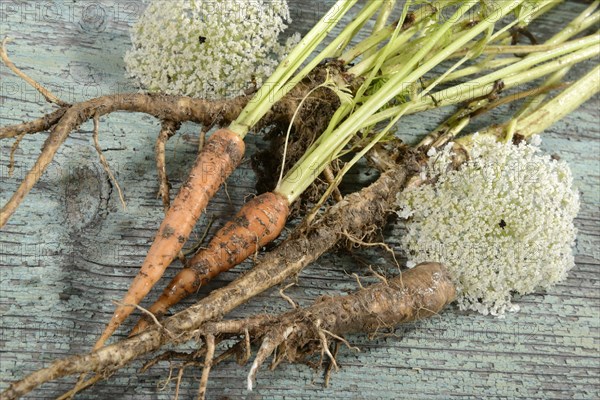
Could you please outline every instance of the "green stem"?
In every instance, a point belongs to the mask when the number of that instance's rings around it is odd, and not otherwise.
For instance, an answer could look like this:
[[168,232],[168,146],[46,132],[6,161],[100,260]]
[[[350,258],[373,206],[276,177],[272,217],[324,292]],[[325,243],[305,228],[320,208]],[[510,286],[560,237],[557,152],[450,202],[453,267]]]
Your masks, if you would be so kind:
[[[535,12],[540,6],[543,11],[545,5],[555,2],[554,0],[546,0],[537,4],[535,9],[531,10],[527,13],[519,13],[519,17],[501,28],[498,32],[494,33],[490,31],[488,37],[466,44],[465,48],[458,51],[449,58],[460,57],[466,55],[473,55],[475,51],[477,57],[482,54],[489,48],[491,43],[502,42],[503,38],[507,38],[507,35],[514,26],[519,25],[523,26],[541,14]],[[402,65],[406,56],[415,50],[403,48],[401,54],[386,61],[382,70],[383,75],[394,74]],[[459,29],[451,34],[454,36],[445,40],[448,42],[452,42],[464,32],[468,28],[470,20],[466,19],[459,23]],[[508,45],[503,48],[495,50],[500,53],[504,51],[508,51]],[[418,40],[410,44],[414,47],[418,48],[419,44]],[[434,49],[431,53],[435,53],[438,49]],[[443,42],[438,46],[443,47]],[[486,42],[487,46],[481,44]],[[539,51],[547,49],[540,48]],[[493,49],[488,52],[493,53]]]
[[[598,7],[600,1],[595,1],[576,18],[568,24],[566,28],[549,39],[546,43],[561,43],[567,40],[573,36],[590,27],[597,24],[600,19],[600,12],[594,12]],[[544,93],[527,100],[515,115],[517,117],[529,114],[535,110],[539,104],[543,102],[546,97]],[[553,73],[542,85],[542,87],[551,86],[561,81],[570,70],[570,66]]]
[[284,143],[284,147],[282,157],[282,161],[280,169],[280,175],[278,180],[278,184],[282,181],[286,163],[288,144],[291,133],[291,131],[294,122],[305,101],[317,90],[326,85],[323,83],[311,89],[302,99],[296,108],[289,123]]
[[[558,95],[538,109],[529,115],[520,119],[515,132],[529,139],[533,135],[541,132],[576,109],[583,103],[600,91],[600,66],[596,66],[584,76],[564,90]],[[505,135],[506,130],[510,123],[510,122],[497,126],[493,126],[480,133],[494,135],[500,139]]]
[[[455,81],[461,78],[479,73],[485,71],[491,70],[511,64],[513,64],[521,60],[521,58],[515,57],[509,57],[505,58],[495,59],[485,61],[468,67],[463,68],[448,75],[444,78],[443,82]],[[430,81],[425,84],[429,85]]]
[[250,128],[256,124],[271,108],[273,104],[291,90],[291,85],[286,85],[290,77],[324,39],[327,35],[358,0],[338,0],[323,18],[308,32],[301,41],[279,65],[269,79],[250,102],[246,106],[235,121],[230,124],[229,129],[235,132],[242,138],[246,135]]
[[363,40],[355,46],[348,50],[339,57],[340,61],[341,61],[346,65],[348,64],[361,55],[366,54],[369,50],[388,38],[394,32],[395,28],[395,24],[392,24],[380,30]]
[[487,113],[492,109],[500,106],[506,104],[536,95],[541,91],[545,92],[556,89],[569,87],[568,83],[562,83],[549,87],[539,87],[531,89],[509,96],[497,99],[493,101],[488,97],[475,100],[459,110],[434,130],[421,140],[417,147],[421,149],[426,150],[432,147],[439,148],[455,138],[470,122],[475,117]]
[[[389,40],[388,44],[378,51],[368,59],[370,64],[368,69],[364,70],[360,76],[368,73],[355,95],[354,103],[344,104],[337,109],[330,121],[327,128],[314,143],[312,148],[316,148],[322,139],[330,135],[334,128],[355,108],[357,103],[361,100],[364,94],[371,86],[372,81],[375,79],[376,75],[389,53],[394,51],[393,49],[398,47],[409,39],[416,31],[416,27],[411,28],[414,32],[404,38],[399,38],[399,32],[405,29],[405,26],[396,24]],[[406,19],[411,1],[407,1],[404,5],[402,15],[400,20]],[[352,69],[347,72],[353,75]]]
[[[398,25],[392,34],[389,43],[379,50],[374,53],[375,58],[371,69],[355,96],[355,103],[361,100],[367,89],[371,87],[371,84],[375,78],[381,67],[390,54],[395,52],[402,40],[398,40],[399,35],[402,30],[402,26]],[[400,21],[407,18],[409,8],[412,0],[407,0],[404,5]]]
[[[535,54],[509,66],[472,81],[468,82],[434,93],[429,97],[421,98],[421,103],[410,109],[410,113],[422,112],[429,109],[447,106],[467,101],[471,99],[488,95],[494,90],[494,81],[503,80],[505,90],[534,80],[563,68],[597,56],[600,54],[600,39],[596,34],[564,44],[561,48],[551,52]],[[401,106],[394,106],[375,114],[360,128],[378,123],[393,117]],[[571,52],[571,53],[540,66],[531,68],[532,66],[560,55]],[[431,97],[436,99],[435,104]]]
[[[396,0],[383,0],[383,4],[372,31],[375,34],[380,31],[384,29],[387,23],[387,21],[395,5]],[[371,47],[371,48],[367,49],[365,53],[365,57],[367,57],[375,52],[375,48]]]
[[[446,48],[442,49],[423,64],[417,67],[418,64],[465,13],[475,5],[472,1],[461,4],[455,14],[434,32],[430,34],[429,39],[417,53],[414,57],[407,61],[404,67],[362,105],[355,110],[340,126],[325,138],[321,138],[320,144],[316,149],[313,145],[297,164],[291,169],[286,177],[275,190],[281,194],[287,197],[290,202],[294,201],[312,182],[335,155],[331,150],[337,150],[348,142],[354,133],[379,109],[404,90],[406,84],[412,84],[450,55],[495,23],[491,18],[487,19],[472,27],[456,40],[448,44]],[[501,2],[495,15],[499,18],[507,14],[519,5],[522,1]]]
[[576,35],[586,29],[597,24],[599,20],[600,13],[594,11],[600,6],[600,0],[594,0],[592,4],[562,30],[556,34],[546,42],[551,44],[563,42]]
[[[527,18],[523,18],[523,16],[519,15],[520,22],[518,26],[521,28],[525,27],[531,24],[531,22],[537,19],[552,9],[564,2],[564,0],[552,0],[541,4],[534,2],[530,2],[534,8],[534,12]],[[499,42],[507,40],[511,40],[512,32],[505,32],[503,35],[497,38]]]
[[427,150],[431,148],[439,149],[461,133],[468,125],[472,119],[470,115],[465,115],[460,118],[453,118],[453,116],[435,129],[435,131],[425,137],[416,147],[423,150]]
[[[375,47],[382,42],[390,37],[396,29],[397,25],[402,23],[402,31],[407,31],[416,32],[418,29],[417,25],[422,24],[423,21],[432,17],[437,11],[432,5],[427,4],[411,13],[408,13],[406,19],[398,21],[376,31],[368,37],[364,39],[355,46],[342,54],[339,58],[346,65],[362,55],[363,61],[371,57],[374,59]],[[361,73],[359,70],[363,70],[363,67],[353,69],[348,72],[355,75],[363,75],[368,69]],[[410,14],[411,21],[407,20]],[[407,36],[412,36],[412,34]]]
[[[368,57],[366,57],[354,66],[349,69],[348,73],[355,76],[363,76],[373,70],[378,60],[380,60],[384,52],[391,54],[398,53],[413,36],[423,28],[422,26],[414,26],[404,31],[394,39],[394,41],[390,43],[391,47],[387,46],[383,47],[373,54]],[[428,23],[433,23],[433,20]],[[405,54],[405,59],[407,58]]]
[[[339,185],[343,177],[361,158],[365,156],[368,151],[370,151],[373,146],[383,139],[396,124],[401,117],[408,111],[410,104],[406,103],[404,108],[392,119],[388,123],[385,128],[372,138],[367,145],[362,148],[359,152],[355,154],[351,160],[347,162],[339,172],[334,180],[330,185],[319,201],[318,205],[322,205],[324,202]],[[339,153],[340,149],[335,153]]]
[[[522,45],[492,46],[488,46],[483,50],[481,54],[491,54],[495,55],[500,54],[527,54],[539,52],[546,52],[552,50],[554,50],[560,46],[560,42],[559,44],[528,45]],[[464,49],[455,53],[451,56],[452,58],[466,55],[471,49]]]

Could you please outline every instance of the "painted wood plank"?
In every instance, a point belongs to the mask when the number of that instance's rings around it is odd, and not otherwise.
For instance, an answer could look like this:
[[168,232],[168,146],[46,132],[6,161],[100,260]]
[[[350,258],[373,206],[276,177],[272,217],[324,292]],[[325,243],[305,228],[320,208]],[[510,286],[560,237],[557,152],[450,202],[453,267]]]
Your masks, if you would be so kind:
[[[418,399],[477,398],[599,398],[600,302],[598,266],[600,259],[600,189],[599,101],[598,96],[544,134],[544,148],[569,161],[583,197],[576,251],[577,266],[565,281],[550,292],[521,297],[521,312],[498,319],[449,309],[436,318],[398,328],[394,333],[369,340],[361,335],[348,338],[363,351],[358,353],[342,348],[338,361],[343,368],[332,377],[330,388],[322,387],[322,375],[303,365],[281,365],[277,370],[261,372],[255,392],[245,391],[246,369],[228,361],[212,371],[208,398],[304,398],[359,399],[395,398]],[[153,157],[153,146],[159,124],[148,116],[115,114],[101,120],[101,145],[127,197],[128,207],[122,210],[115,192],[101,168],[91,142],[91,123],[86,123],[65,142],[51,166],[0,235],[0,390],[13,380],[62,356],[88,351],[114,310],[111,301],[121,298],[145,254],[162,215]],[[124,74],[123,54],[129,45],[128,29],[144,7],[139,0],[64,1],[4,0],[0,2],[1,35],[15,38],[9,49],[12,59],[28,73],[70,102],[110,93],[136,90]],[[287,294],[304,305],[320,295],[355,290],[354,271],[366,282],[375,281],[353,256],[343,252],[326,256],[303,272]],[[136,362],[79,398],[160,399],[174,397],[174,381],[161,388],[170,371],[164,363],[139,376]],[[4,125],[36,117],[52,109],[41,97],[2,67],[0,123]],[[5,202],[34,161],[46,134],[25,138],[16,155],[16,172],[10,178],[7,168],[11,142],[0,142],[0,201]],[[216,219],[212,232],[253,192],[254,174],[247,163],[229,180],[228,195],[221,190],[207,212]],[[195,156],[198,127],[187,123],[168,144],[168,170],[175,188],[179,186]],[[326,10],[323,4],[313,0],[291,1],[294,30],[305,31]],[[289,307],[274,288],[232,313],[235,318],[257,312],[281,312]],[[441,114],[406,117],[398,133],[411,142],[440,122]],[[542,20],[536,33],[542,36],[575,15],[585,5],[567,2]],[[377,251],[358,252],[382,272],[393,273],[395,268],[385,254]],[[200,371],[191,367],[185,373],[181,389],[182,399],[194,396]],[[72,380],[48,384],[30,398],[53,398],[69,388]],[[225,274],[201,291],[201,295],[234,279],[251,265],[247,263],[236,270]],[[393,224],[385,229],[387,243],[397,249],[401,227]],[[260,138],[249,138],[249,155],[262,145]],[[200,236],[208,219],[203,218],[193,236]],[[500,110],[478,124],[503,118]],[[371,178],[364,174],[353,176],[358,183]],[[162,281],[166,282],[177,272],[172,268]]]

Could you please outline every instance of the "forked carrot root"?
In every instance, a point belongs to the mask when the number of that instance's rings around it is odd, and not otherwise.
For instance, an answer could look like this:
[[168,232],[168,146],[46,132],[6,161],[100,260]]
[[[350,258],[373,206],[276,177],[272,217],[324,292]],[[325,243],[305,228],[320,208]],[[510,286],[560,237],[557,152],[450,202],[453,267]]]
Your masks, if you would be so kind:
[[162,223],[138,274],[133,281],[127,293],[115,311],[110,322],[95,345],[94,350],[101,348],[106,341],[131,313],[136,305],[142,300],[162,276],[165,270],[179,252],[188,238],[195,224],[210,200],[215,194],[221,185],[239,164],[243,158],[245,147],[243,140],[234,132],[228,129],[220,129],[213,134],[207,142],[203,150],[198,156],[187,180],[182,186],[168,211]]
[[[262,247],[278,237],[285,225],[289,212],[289,202],[284,196],[271,192],[267,192],[256,197],[245,204],[232,220],[228,221],[215,235],[207,247],[198,252],[188,263],[189,267],[184,269],[174,277],[158,299],[148,310],[160,318],[172,306],[188,296],[196,292],[200,287],[219,274],[230,269],[243,261]],[[133,329],[130,335],[134,335],[147,328],[150,321],[143,317]]]

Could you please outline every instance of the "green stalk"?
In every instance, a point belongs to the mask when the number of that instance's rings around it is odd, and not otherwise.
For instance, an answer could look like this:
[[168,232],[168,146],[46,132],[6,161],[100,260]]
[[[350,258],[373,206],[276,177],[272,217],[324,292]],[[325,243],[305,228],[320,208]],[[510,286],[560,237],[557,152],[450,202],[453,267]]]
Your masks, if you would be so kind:
[[392,24],[374,33],[353,47],[349,49],[340,56],[339,59],[341,61],[346,65],[348,64],[361,55],[366,54],[369,50],[373,48],[383,41],[389,38],[395,29],[395,24]]
[[[372,68],[361,86],[358,90],[355,96],[356,102],[360,101],[367,90],[371,85],[376,75],[380,70],[381,67],[390,54],[396,52],[399,45],[403,41],[398,39],[398,37],[402,31],[402,26],[398,24],[391,36],[389,43],[374,53],[374,57],[375,57]],[[411,4],[412,0],[407,0],[404,4],[400,20],[404,21],[407,17],[409,8]]]
[[[312,147],[313,149],[320,145],[321,141],[329,135],[333,130],[354,108],[357,102],[361,101],[364,93],[370,87],[373,80],[389,55],[398,52],[404,45],[416,32],[416,27],[412,27],[408,29],[402,34],[398,35],[400,26],[396,26],[389,43],[380,49],[373,55],[349,70],[347,72],[353,75],[363,76],[368,73],[369,74],[355,96],[355,104],[346,104],[338,109],[331,120],[329,125],[325,132],[316,140]],[[418,39],[418,45],[410,44],[413,49],[421,49],[421,51],[411,56],[408,62],[404,63],[405,71],[409,71],[411,67],[422,61],[427,54],[437,43],[431,40],[431,36],[426,36],[422,39]],[[411,1],[407,1],[404,5],[402,15],[400,21],[406,19]],[[429,40],[429,48],[424,49],[423,41]],[[403,77],[399,73],[395,73],[395,79],[399,80]],[[434,9],[436,13],[439,10]],[[426,11],[425,15],[429,15]]]
[[523,123],[527,126],[519,130],[520,134],[527,138],[546,129],[556,121],[562,118],[576,109],[584,102],[600,91],[600,65],[596,67],[570,87],[566,89],[539,109],[529,116],[523,119]]
[[[484,98],[473,102],[464,109],[461,109],[420,142],[417,147],[427,148],[432,147],[438,148],[442,145],[458,135],[470,122],[475,111],[480,111],[486,109],[490,102],[488,98]],[[323,195],[315,208],[319,207],[331,194],[339,184],[344,175],[377,143],[382,140],[402,116],[410,112],[411,106],[417,103],[438,83],[444,80],[445,76],[449,74],[453,69],[464,61],[461,60],[432,83],[417,96],[413,101],[401,105],[398,109],[398,114],[389,122],[387,126],[374,137],[348,162],[343,167]],[[507,140],[511,140],[517,125],[517,121],[515,118],[507,127]],[[523,95],[531,94],[530,90]]]
[[[376,112],[404,89],[404,85],[413,83],[449,56],[492,25],[494,25],[494,21],[486,20],[472,27],[459,38],[440,51],[426,62],[413,70],[417,65],[453,26],[475,3],[467,2],[461,5],[452,18],[448,20],[429,36],[429,39],[411,60],[406,63],[404,67],[362,105],[355,110],[339,127],[320,141],[320,145],[316,148],[312,146],[297,164],[291,169],[286,177],[275,190],[285,196],[292,202],[307,188],[335,154],[331,150],[336,150],[347,143],[355,132]],[[500,17],[507,14],[523,1],[512,1],[510,2],[502,2],[496,15]]]
[[[373,34],[375,34],[379,31],[384,29],[387,23],[389,17],[395,6],[396,0],[383,0],[383,4],[379,14],[373,28]],[[374,53],[376,51],[373,46],[365,51],[364,56],[367,57]]]
[[538,87],[520,92],[513,95],[493,100],[489,97],[477,99],[471,102],[466,106],[460,109],[420,141],[416,147],[423,150],[426,150],[432,147],[439,148],[455,138],[470,122],[474,117],[484,114],[497,107],[516,101],[534,96],[540,93],[540,91],[548,92],[552,90],[565,88],[570,84],[562,82],[551,87]]
[[[324,202],[339,185],[343,177],[361,158],[365,156],[367,152],[371,150],[373,146],[383,139],[391,130],[403,115],[405,115],[410,107],[410,103],[405,103],[405,107],[393,118],[389,122],[384,129],[383,129],[369,141],[370,142],[357,153],[353,157],[350,161],[346,163],[342,169],[338,173],[336,177],[322,196],[317,205],[319,208]],[[343,146],[342,148],[338,148],[335,153],[336,155],[342,150]],[[332,161],[331,159],[327,164]]]
[[[517,62],[521,60],[521,58],[515,57],[508,57],[504,58],[487,60],[472,66],[466,67],[447,75],[442,82],[454,81],[464,77],[476,74],[482,72],[495,69],[501,67]],[[429,83],[427,81],[427,86]]]
[[331,53],[330,58],[334,58],[339,59],[342,53],[348,46],[356,34],[361,31],[364,26],[367,22],[376,12],[381,6],[377,6],[377,1],[372,1],[368,7],[369,11],[364,10],[359,14],[360,22],[350,33],[346,34],[341,33],[338,35],[342,41],[335,47],[335,51]]
[[600,5],[600,0],[594,0],[591,5],[573,20],[562,30],[553,36],[546,42],[551,44],[564,42],[574,36],[586,29],[598,23],[600,15],[595,11]]
[[[512,135],[517,132],[527,138],[540,133],[547,128],[574,110],[596,93],[600,92],[600,67],[597,67],[566,89],[536,112],[531,109],[527,110],[530,114],[520,120],[517,113],[505,124],[488,127],[477,135],[493,135],[499,140],[512,140]],[[421,141],[417,147],[438,147],[454,137],[467,126],[473,115],[497,105],[493,103],[504,103],[522,98],[531,98],[530,94],[541,91],[545,94],[554,86],[559,86],[559,82],[554,80],[551,86],[548,79],[541,87],[520,93],[521,96],[516,96],[492,103],[486,98],[479,99],[460,110]],[[578,33],[584,29],[570,29],[580,22],[576,19],[570,23],[568,27],[548,41],[563,41]],[[456,140],[464,146],[471,147],[474,138],[472,134]],[[591,7],[579,16],[585,18],[596,8]],[[553,75],[557,74],[568,68],[564,68]]]
[[[348,24],[344,30],[317,56],[312,59],[288,84],[289,88],[294,86],[320,63],[323,59],[342,48],[348,40],[347,38],[355,35],[365,21],[373,15],[377,10],[377,2],[373,1],[370,6],[363,10],[358,17],[354,19],[352,23]],[[347,104],[342,104],[334,114],[332,121],[343,117],[349,109]],[[282,96],[274,100],[279,100]]]
[[[498,32],[494,33],[490,30],[487,37],[468,44],[462,49],[451,56],[450,58],[459,57],[466,55],[478,50],[477,56],[488,52],[493,53],[495,50],[489,50],[491,43],[503,43],[504,40],[510,40],[509,32],[515,25],[524,26],[540,16],[553,7],[545,7],[557,2],[554,0],[545,0],[540,2],[536,3],[536,8],[527,12],[520,10],[518,18],[501,28]],[[394,74],[403,63],[407,53],[410,54],[411,50],[403,49],[402,54],[387,60],[382,69],[382,75]],[[446,39],[450,42],[453,41],[463,33],[468,28],[470,20],[466,18],[459,23],[459,29],[453,33],[454,38]],[[508,45],[507,47],[496,49],[495,51],[499,53],[504,52],[509,52]],[[414,42],[412,46],[419,46],[418,42]],[[482,46],[481,43],[486,43],[486,46]],[[540,48],[539,51],[547,49]]]
[[[342,54],[339,59],[346,65],[362,55],[364,60],[370,57],[376,52],[374,47],[390,37],[396,28],[397,24],[401,23],[401,21],[397,21],[375,32],[371,35],[363,40],[355,46]],[[429,18],[435,14],[436,10],[431,5],[427,4],[412,13],[415,19],[411,24],[407,24],[403,29],[405,31],[410,31],[415,32],[418,30],[417,25],[421,24],[426,18]],[[358,76],[363,74],[357,73]]]
[[[597,24],[600,19],[600,12],[595,12],[599,5],[600,1],[594,1],[587,9],[582,12],[579,16],[569,23],[565,29],[555,35],[545,43],[551,44],[560,43],[565,41],[586,29]],[[515,115],[516,119],[531,112],[540,104],[545,100],[547,94],[541,94],[527,100]],[[542,87],[551,86],[561,81],[569,71],[571,67],[566,67],[552,74],[542,85]]]
[[[402,50],[406,50],[403,46],[423,27],[415,26],[404,31],[393,40],[390,47],[386,46],[380,49],[376,52],[368,57],[365,58],[348,70],[348,73],[355,76],[363,76],[372,71],[372,70],[376,70],[377,61],[382,58],[384,52],[391,54],[395,54]],[[429,24],[433,24],[435,21],[429,21]],[[405,59],[408,57],[405,54]],[[418,47],[415,44],[414,47]]]
[[[466,55],[472,55],[475,50],[477,57],[487,51],[493,54],[493,50],[487,50],[490,48],[489,44],[497,41],[501,38],[515,26],[527,20],[532,18],[533,12],[530,14],[519,15],[519,19],[512,21],[495,33],[489,32],[489,37],[469,43],[462,49],[453,54],[448,58],[463,57]],[[387,75],[396,73],[403,63],[407,52],[411,53],[403,48],[403,52],[397,56],[387,60],[382,69],[382,74]],[[449,43],[457,39],[468,27],[468,19],[460,22],[460,29],[453,33],[453,37],[447,40]],[[504,49],[495,50],[499,53],[508,51],[508,45]],[[412,46],[419,47],[418,41]],[[545,0],[546,4],[555,0]],[[482,43],[487,43],[489,46],[482,46]],[[432,51],[433,55],[437,49]],[[444,47],[443,43],[440,47]],[[538,49],[541,51],[546,49]]]
[[[516,131],[521,135],[527,138],[544,130],[573,111],[595,94],[600,91],[600,66],[596,66],[584,76],[564,90],[537,110],[529,115],[518,120]],[[494,135],[500,140],[504,139],[507,129],[510,125],[510,121],[506,123],[498,126],[493,126],[481,132],[481,134]]]
[[[559,5],[565,1],[563,0],[555,0],[553,1],[549,1],[541,6],[537,3],[531,2],[535,7],[535,11],[527,18],[523,18],[523,15],[518,15],[521,22],[518,27],[522,28],[531,24],[531,22],[537,19],[546,13]],[[511,40],[512,32],[506,32],[496,40],[500,41]]]
[[[559,48],[561,44],[557,42],[557,44],[528,45],[520,45],[492,46],[488,46],[483,50],[481,54],[495,55],[502,54],[528,54],[542,52],[547,52]],[[451,58],[467,55],[470,49],[463,49],[453,54]]]
[[[474,50],[470,50],[465,56],[446,71],[423,90],[415,96],[413,100],[400,106],[397,115],[392,118],[386,127],[382,130],[348,162],[342,168],[321,199],[322,203],[339,184],[344,175],[377,143],[384,138],[401,117],[409,112],[411,108],[416,104],[434,88],[438,84],[443,81],[445,77],[451,73],[470,58],[470,53]],[[463,116],[459,119],[456,115],[456,121],[452,120],[453,124],[446,134],[457,135],[470,121],[470,116]],[[491,41],[497,35],[491,35],[487,38]],[[499,34],[504,31],[498,31]]]
[[377,33],[377,32],[385,27],[390,16],[393,10],[397,0],[383,0],[383,4],[377,19],[373,27],[373,33]]
[[[568,66],[599,55],[600,51],[600,39],[597,34],[563,44],[560,48],[550,52],[535,54],[509,66],[472,81],[461,84],[432,94],[436,100],[435,104],[430,97],[421,98],[421,103],[412,108],[409,113],[421,112],[433,108],[442,107],[459,103],[475,98],[488,95],[493,90],[495,81],[502,80],[506,89],[529,82]],[[389,119],[397,113],[400,106],[395,106],[373,115],[361,128]],[[570,52],[572,53],[534,68],[530,68],[539,63]]]
[[[368,74],[359,88],[356,93],[354,102],[348,104],[344,104],[337,109],[330,121],[327,128],[320,136],[315,143],[313,148],[315,148],[323,137],[327,137],[340,122],[355,108],[357,103],[361,100],[364,94],[371,85],[372,81],[374,80],[379,69],[384,62],[387,56],[402,44],[406,42],[409,38],[408,36],[402,39],[399,38],[399,33],[405,29],[404,25],[396,24],[389,40],[388,44],[378,51],[371,57],[369,57],[369,62],[373,64],[369,66],[370,72],[366,69],[362,74]],[[404,5],[402,14],[400,20],[406,20],[411,1],[407,1]],[[347,73],[352,74],[351,69]],[[416,26],[413,30],[416,32]],[[411,36],[415,33],[411,33]],[[365,76],[361,74],[360,76]]]
[[291,88],[290,84],[286,86],[287,81],[298,68],[324,39],[327,35],[358,0],[338,0],[328,12],[304,37],[301,41],[280,64],[268,80],[250,102],[246,106],[235,121],[230,124],[229,129],[237,133],[243,139],[250,128],[256,124],[270,109],[273,103],[285,95]]
[[[431,95],[438,100],[436,106],[444,106],[467,100],[474,97],[484,96],[490,93],[496,81],[502,80],[506,89],[534,80],[553,72],[562,67],[575,64],[587,59],[597,56],[600,52],[600,37],[593,35],[573,42],[567,43],[555,52],[540,53],[482,77],[435,93]],[[550,60],[560,55],[564,55],[553,61],[534,67],[538,63]],[[423,102],[433,105],[433,101],[429,98],[424,98]],[[415,111],[421,111],[423,106],[415,108]]]

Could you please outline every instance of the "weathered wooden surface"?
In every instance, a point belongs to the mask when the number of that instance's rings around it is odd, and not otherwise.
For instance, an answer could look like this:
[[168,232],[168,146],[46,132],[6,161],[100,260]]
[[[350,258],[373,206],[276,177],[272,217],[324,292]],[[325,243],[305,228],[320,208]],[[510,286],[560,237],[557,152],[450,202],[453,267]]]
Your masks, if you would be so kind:
[[[333,375],[329,388],[322,388],[322,375],[303,365],[281,365],[277,370],[260,372],[255,392],[246,392],[245,377],[248,369],[229,361],[212,370],[208,398],[394,398],[427,399],[470,398],[569,398],[590,399],[599,397],[600,303],[598,266],[600,262],[599,118],[598,96],[544,134],[544,148],[570,161],[582,199],[576,255],[577,264],[566,281],[549,292],[520,298],[521,312],[497,319],[451,309],[436,318],[396,330],[394,335],[369,340],[361,335],[348,338],[362,350],[358,354],[343,347],[337,359],[342,371]],[[160,126],[148,116],[115,114],[101,120],[101,145],[126,194],[128,208],[124,210],[100,165],[91,142],[91,122],[70,136],[50,167],[6,227],[0,233],[0,299],[1,321],[0,388],[59,357],[88,351],[113,312],[112,300],[120,299],[140,264],[162,216],[152,150]],[[109,93],[135,90],[124,74],[122,55],[129,45],[128,28],[143,8],[139,1],[70,1],[0,0],[1,36],[9,35],[15,39],[8,49],[17,65],[70,103]],[[369,272],[348,253],[325,256],[299,276],[298,285],[287,290],[287,294],[304,305],[319,295],[356,289],[353,272],[372,282]],[[158,399],[174,397],[174,381],[162,388],[161,382],[168,376],[168,367],[163,363],[142,375],[136,375],[139,362],[122,370],[111,379],[82,394],[81,398]],[[0,124],[7,125],[36,117],[51,109],[37,93],[2,67]],[[45,134],[25,138],[17,154],[15,174],[8,177],[9,140],[0,144],[0,201],[6,201],[35,159]],[[209,207],[208,215],[216,219],[213,232],[253,189],[254,175],[247,162],[228,182],[228,197],[222,190]],[[187,125],[169,142],[167,168],[176,189],[196,155],[196,126]],[[286,310],[288,305],[274,289],[234,312],[233,316]],[[295,29],[305,30],[326,7],[313,0],[292,2]],[[407,117],[398,132],[411,141],[437,124],[440,116]],[[538,23],[541,31],[556,28],[584,6],[568,2]],[[181,396],[186,399],[196,393],[199,370],[190,367],[184,375]],[[30,398],[52,398],[69,388],[72,380],[45,385]],[[373,253],[368,259],[384,272],[396,269],[383,253]],[[236,271],[224,274],[201,293],[225,284],[250,265],[246,263]],[[399,229],[394,225],[386,229],[387,242],[396,246]],[[255,137],[249,139],[249,155],[262,143]],[[195,233],[199,238],[208,219],[204,218]],[[173,276],[177,267],[168,271],[160,286]],[[358,180],[372,179],[368,172],[354,177]],[[479,124],[501,117],[499,112]],[[159,288],[148,297],[155,298]]]

